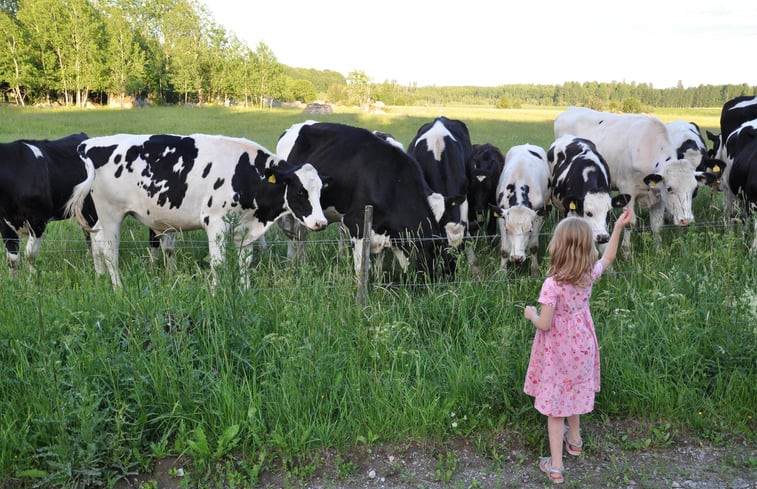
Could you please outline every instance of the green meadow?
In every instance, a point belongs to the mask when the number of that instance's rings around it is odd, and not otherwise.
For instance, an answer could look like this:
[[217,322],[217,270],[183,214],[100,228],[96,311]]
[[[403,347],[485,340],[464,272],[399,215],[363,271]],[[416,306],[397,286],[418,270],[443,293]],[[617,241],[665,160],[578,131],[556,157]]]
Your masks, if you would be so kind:
[[[286,261],[286,241],[275,226],[267,235],[268,248],[256,250],[248,289],[240,287],[240,270],[230,261],[219,270],[217,290],[211,290],[206,237],[199,231],[178,236],[175,269],[148,262],[147,231],[132,219],[123,226],[120,265],[124,287],[114,291],[107,276],[96,276],[84,236],[73,222],[51,222],[35,265],[24,262],[14,277],[0,265],[0,487],[66,487],[111,486],[126,474],[148,471],[162,457],[183,456],[192,462],[185,480],[190,487],[253,487],[261,471],[283,468],[307,478],[323,449],[335,450],[348,465],[353,447],[412,440],[468,437],[492,455],[508,449],[492,443],[496,432],[517,430],[536,456],[546,451],[545,421],[522,390],[534,329],[523,317],[523,306],[535,303],[549,261],[541,247],[541,276],[530,277],[527,265],[500,272],[498,251],[487,238],[474,241],[483,274],[474,277],[460,256],[457,274],[449,280],[415,283],[412,277],[372,282],[366,307],[357,306],[351,255],[340,250],[336,226],[307,237],[308,261],[295,266]],[[724,445],[737,438],[755,444],[757,394],[757,259],[749,249],[752,227],[723,219],[722,195],[703,187],[694,200],[695,223],[687,229],[664,228],[661,247],[653,240],[642,210],[629,257],[621,256],[594,288],[592,308],[601,350],[602,384],[593,413],[584,420],[590,438],[592,425],[634,420],[650,427],[650,436],[624,442],[631,450],[671,441],[659,428]],[[552,141],[552,122],[562,108],[487,109],[466,107],[389,107],[386,114],[364,114],[342,109],[329,116],[307,116],[293,109],[251,110],[232,108],[153,107],[129,110],[59,110],[0,107],[0,141],[60,137],[80,130],[91,136],[119,133],[208,133],[250,138],[273,150],[283,130],[308,118],[345,123],[390,132],[406,146],[422,124],[441,114],[466,121],[474,143],[492,142],[502,150],[527,142],[547,148]],[[720,108],[657,112],[664,121],[683,118],[717,133]],[[542,245],[548,241],[555,215],[545,224]]]

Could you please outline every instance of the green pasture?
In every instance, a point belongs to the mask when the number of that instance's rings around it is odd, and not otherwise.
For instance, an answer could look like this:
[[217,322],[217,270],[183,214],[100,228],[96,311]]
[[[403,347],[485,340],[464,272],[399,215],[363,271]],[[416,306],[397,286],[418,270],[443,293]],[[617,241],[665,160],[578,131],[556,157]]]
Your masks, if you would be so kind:
[[[124,290],[113,290],[107,277],[97,277],[81,231],[71,222],[51,223],[35,266],[23,265],[14,277],[0,265],[0,487],[65,487],[110,486],[126,474],[149,470],[160,457],[181,455],[191,460],[186,478],[188,487],[253,487],[261,471],[284,468],[305,480],[318,465],[317,453],[324,448],[335,450],[348,465],[354,446],[465,435],[497,463],[508,448],[492,442],[497,432],[516,430],[537,455],[547,452],[545,424],[522,389],[534,328],[523,319],[522,308],[536,301],[548,260],[541,252],[542,276],[530,277],[527,265],[498,272],[499,255],[488,238],[474,242],[483,275],[475,277],[460,257],[457,275],[448,281],[414,283],[413,276],[372,283],[366,308],[357,307],[351,256],[339,251],[336,227],[308,236],[308,262],[292,266],[285,261],[286,244],[276,228],[271,229],[266,250],[256,250],[250,289],[240,287],[240,270],[230,263],[220,269],[218,290],[210,290],[206,237],[197,231],[178,237],[175,271],[147,261],[146,231],[131,219],[124,224],[120,261]],[[624,441],[628,450],[672,442],[669,436],[654,436],[663,425],[669,434],[684,433],[716,445],[743,439],[754,446],[757,369],[757,277],[749,227],[724,220],[721,195],[704,188],[694,200],[695,224],[687,229],[666,228],[659,247],[647,229],[644,211],[633,235],[631,257],[621,257],[595,287],[592,304],[602,356],[602,388],[593,413],[584,419],[585,435],[591,447],[592,425],[633,419],[651,427],[650,436]],[[273,149],[282,130],[309,117],[289,108],[264,111],[229,108],[156,107],[130,110],[49,110],[0,107],[0,139],[53,138],[81,131],[93,136],[117,133],[210,133],[246,137]],[[561,108],[504,110],[446,107],[411,108],[389,107],[386,114],[368,115],[345,110],[316,118],[391,132],[406,145],[421,124],[440,114],[465,120],[474,143],[491,142],[504,151],[525,141],[546,147],[552,142],[552,123]],[[719,108],[656,114],[665,120],[685,118],[717,133]],[[555,216],[547,222],[542,242],[546,244]]]

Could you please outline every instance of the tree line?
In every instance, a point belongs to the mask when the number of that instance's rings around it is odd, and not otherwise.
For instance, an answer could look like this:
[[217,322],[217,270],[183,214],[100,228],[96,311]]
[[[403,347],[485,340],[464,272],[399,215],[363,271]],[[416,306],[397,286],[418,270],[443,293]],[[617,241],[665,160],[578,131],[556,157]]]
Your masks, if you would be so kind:
[[654,88],[651,84],[630,82],[567,82],[561,85],[503,85],[494,87],[401,85],[395,81],[374,82],[364,71],[353,71],[346,76],[334,71],[289,67],[281,64],[268,46],[261,42],[253,49],[215,21],[205,5],[196,0],[0,0],[0,91],[5,101],[23,105],[34,103],[84,106],[88,102],[123,101],[128,97],[138,101],[148,100],[154,103],[198,103],[262,105],[275,101],[306,102],[317,100],[342,104],[367,104],[379,100],[388,105],[458,104],[516,108],[522,105],[581,105],[603,110],[641,111],[645,107],[718,107],[735,96],[757,94],[757,87],[746,84],[690,87]]

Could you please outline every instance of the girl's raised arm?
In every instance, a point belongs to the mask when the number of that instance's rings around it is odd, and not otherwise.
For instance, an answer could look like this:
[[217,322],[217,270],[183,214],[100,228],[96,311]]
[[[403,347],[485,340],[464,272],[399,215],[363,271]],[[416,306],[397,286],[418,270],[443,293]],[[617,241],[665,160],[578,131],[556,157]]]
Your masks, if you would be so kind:
[[622,213],[617,220],[614,227],[609,241],[601,258],[603,269],[607,269],[614,261],[616,256],[621,234],[625,226],[630,223],[633,217],[633,211],[630,207],[625,207]]

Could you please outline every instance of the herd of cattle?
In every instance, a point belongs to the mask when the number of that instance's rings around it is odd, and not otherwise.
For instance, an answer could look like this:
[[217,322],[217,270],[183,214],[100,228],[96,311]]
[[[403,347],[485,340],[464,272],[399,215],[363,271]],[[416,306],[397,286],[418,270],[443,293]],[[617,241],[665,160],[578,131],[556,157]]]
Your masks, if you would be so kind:
[[[160,242],[165,252],[172,252],[174,232],[203,228],[208,235],[211,270],[224,260],[223,244],[228,237],[240,249],[248,249],[277,220],[292,244],[292,254],[308,230],[319,230],[336,221],[351,237],[356,274],[362,269],[362,241],[369,235],[372,254],[390,248],[402,269],[454,272],[453,250],[464,248],[471,266],[478,267],[472,248],[465,239],[475,233],[500,234],[501,268],[509,262],[523,262],[530,251],[531,272],[536,272],[538,239],[544,219],[554,205],[560,216],[579,215],[590,223],[599,248],[608,241],[607,221],[610,208],[636,205],[649,209],[651,228],[657,238],[667,214],[677,227],[693,223],[692,200],[699,185],[718,184],[725,193],[726,213],[737,198],[746,215],[754,219],[757,202],[757,96],[743,96],[727,102],[722,109],[719,135],[707,134],[715,146],[709,151],[695,123],[678,121],[665,124],[652,116],[611,114],[573,106],[559,115],[554,122],[555,140],[547,150],[532,144],[513,145],[505,155],[492,144],[473,144],[464,122],[440,117],[422,126],[406,149],[389,134],[341,124],[308,121],[294,125],[282,133],[274,153],[247,139],[210,135],[117,135],[90,138],[80,133],[56,140],[22,140],[0,144],[0,226],[11,270],[19,260],[20,235],[27,235],[26,256],[33,260],[48,222],[74,216],[90,238],[95,268],[100,275],[107,271],[115,287],[122,285],[118,270],[118,246],[122,219],[131,215],[148,228],[153,253]],[[364,208],[373,206],[372,230],[364,233]],[[240,266],[246,266],[251,253],[240,253]],[[622,246],[628,251],[630,231],[626,230]],[[757,249],[757,220],[752,247]]]

